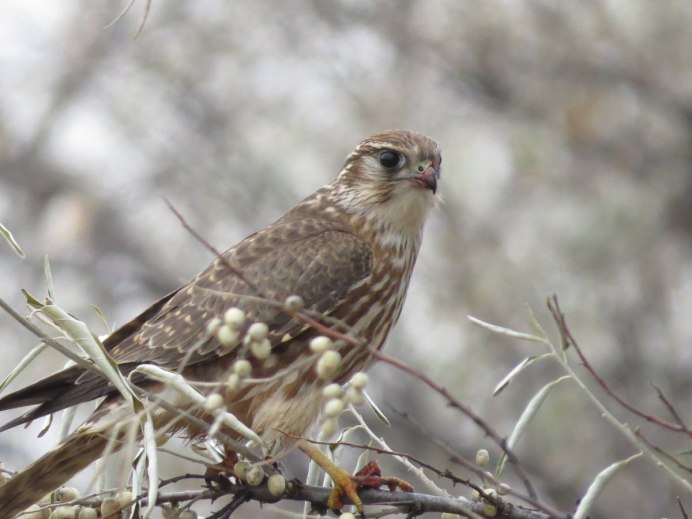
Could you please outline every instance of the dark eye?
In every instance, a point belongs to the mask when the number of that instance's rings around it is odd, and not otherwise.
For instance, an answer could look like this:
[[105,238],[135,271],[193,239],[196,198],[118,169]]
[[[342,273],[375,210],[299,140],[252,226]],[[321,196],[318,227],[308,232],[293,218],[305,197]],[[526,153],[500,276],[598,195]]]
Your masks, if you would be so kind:
[[385,150],[380,152],[379,157],[379,161],[381,165],[385,168],[390,169],[396,167],[400,162],[401,157],[399,153],[395,151],[391,150]]

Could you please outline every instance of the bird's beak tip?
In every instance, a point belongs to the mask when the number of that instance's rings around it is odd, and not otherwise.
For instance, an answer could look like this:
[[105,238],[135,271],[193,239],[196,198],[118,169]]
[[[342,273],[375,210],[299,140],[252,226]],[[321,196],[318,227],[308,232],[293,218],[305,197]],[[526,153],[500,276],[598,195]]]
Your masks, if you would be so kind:
[[413,179],[420,187],[431,190],[434,195],[437,189],[437,179],[438,175],[437,172],[433,166],[429,166],[417,174]]

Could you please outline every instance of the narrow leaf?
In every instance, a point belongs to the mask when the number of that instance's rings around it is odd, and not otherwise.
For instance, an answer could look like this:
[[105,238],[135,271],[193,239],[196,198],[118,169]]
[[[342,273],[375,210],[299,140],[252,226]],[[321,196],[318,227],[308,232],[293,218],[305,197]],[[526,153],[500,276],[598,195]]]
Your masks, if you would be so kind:
[[48,414],[44,419],[43,424],[40,430],[37,435],[37,437],[41,438],[42,437],[47,433],[51,426],[53,422],[53,414]]
[[509,385],[513,378],[527,367],[534,363],[536,361],[552,355],[552,353],[548,353],[543,355],[526,357],[518,364],[498,383],[493,391],[492,396],[496,396],[499,394]]
[[147,412],[143,430],[144,444],[147,460],[147,468],[148,490],[147,495],[148,499],[147,506],[143,514],[144,519],[148,518],[150,514],[154,511],[158,495],[159,482],[158,477],[157,447],[156,440],[156,433],[151,415]]
[[55,291],[54,286],[48,255],[44,256],[44,275],[46,283],[47,290],[48,296],[52,301],[55,301]]
[[[165,383],[172,389],[176,390],[194,403],[202,407],[206,401],[206,397],[188,383],[182,375],[166,370],[151,364],[144,364],[137,367],[132,373],[142,373],[152,379]],[[266,446],[265,442],[261,438],[234,415],[226,411],[221,411],[217,414],[222,418],[224,424],[259,445]]]
[[536,318],[531,307],[527,304],[527,318],[529,323],[535,332],[542,338],[547,340],[547,334]]
[[136,412],[142,407],[137,396],[131,390],[118,368],[116,363],[110,356],[101,342],[97,340],[84,323],[76,319],[56,305],[51,304],[41,306],[41,312],[50,319],[65,332],[72,341],[79,346],[101,371],[102,373],[119,391]]
[[469,315],[467,317],[472,323],[496,333],[522,340],[525,340],[531,342],[536,342],[545,343],[545,339],[537,336],[517,331],[489,323],[488,323]]
[[106,330],[110,330],[107,319],[105,315],[99,307],[95,305],[91,305],[92,308],[96,313],[103,325]]
[[22,359],[19,363],[7,376],[0,385],[0,393],[30,364],[34,359],[38,357],[43,350],[48,346],[44,343],[42,343],[35,347],[25,356]]
[[363,393],[368,404],[372,409],[377,417],[382,422],[387,426],[391,426],[391,423],[385,415],[368,394],[365,390]]
[[45,305],[39,301],[35,298],[28,292],[24,289],[22,289],[22,293],[23,293],[26,299],[27,304],[31,307],[35,309],[39,309],[43,307]]
[[641,456],[642,451],[628,458],[612,464],[601,471],[596,477],[588,488],[586,493],[580,502],[577,509],[572,519],[586,519],[590,510],[598,497],[605,487],[615,474],[625,466],[635,459]]
[[[554,387],[561,382],[570,378],[566,375],[546,384],[528,403],[507,441],[507,448],[511,450],[516,446],[531,421],[538,411],[552,389]],[[498,466],[495,473],[496,477],[500,477],[504,469],[506,462],[506,456],[504,453],[498,462]]]
[[68,408],[63,411],[60,420],[60,427],[59,436],[60,440],[64,440],[68,436],[76,413],[77,407],[78,406],[74,405]]
[[0,222],[0,236],[2,236],[18,256],[23,259],[26,258],[26,254],[17,242],[10,231]]

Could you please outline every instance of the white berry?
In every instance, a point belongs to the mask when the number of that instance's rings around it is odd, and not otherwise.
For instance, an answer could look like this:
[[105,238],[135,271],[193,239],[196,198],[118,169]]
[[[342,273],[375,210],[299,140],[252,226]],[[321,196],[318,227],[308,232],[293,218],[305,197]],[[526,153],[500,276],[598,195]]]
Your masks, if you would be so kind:
[[257,322],[251,325],[246,334],[251,338],[252,341],[259,342],[263,340],[267,337],[268,333],[268,327],[265,323]]
[[217,334],[218,330],[222,324],[222,320],[217,317],[213,317],[215,318],[210,319],[207,324],[207,332],[209,335],[213,335]]
[[323,380],[330,380],[337,371],[342,356],[335,350],[329,350],[324,352],[317,363],[316,370],[318,377]]
[[60,502],[66,502],[74,500],[80,496],[79,490],[73,487],[61,487],[55,491],[55,501]]
[[310,342],[310,350],[317,354],[322,354],[331,348],[333,343],[331,339],[325,336],[320,336],[313,338]]
[[233,366],[233,371],[240,377],[245,377],[249,376],[252,370],[252,366],[250,362],[244,359],[240,359],[235,362]]
[[225,403],[223,397],[217,393],[213,393],[208,396],[205,401],[204,406],[205,410],[210,411],[215,411],[224,407]]
[[296,312],[302,310],[304,306],[304,301],[300,296],[296,295],[291,295],[286,298],[285,303],[286,307],[291,310]]
[[240,335],[238,331],[232,328],[228,324],[224,324],[217,329],[216,335],[219,341],[224,346],[234,346],[239,341]]
[[323,388],[322,394],[326,399],[339,398],[343,393],[342,387],[336,383],[332,383]]
[[271,352],[271,342],[265,338],[259,341],[253,341],[250,347],[252,355],[259,360],[265,360],[270,356]]
[[368,375],[363,372],[357,372],[351,377],[350,382],[351,386],[361,390],[365,388],[368,382]]
[[251,486],[258,486],[263,480],[265,475],[263,471],[260,467],[256,466],[251,466],[247,471],[245,477],[247,483]]
[[59,506],[53,510],[50,516],[50,519],[76,519],[76,511],[74,506]]
[[336,398],[334,398],[327,401],[324,407],[324,411],[325,415],[331,418],[335,418],[339,416],[344,410],[345,406],[343,400]]
[[475,461],[477,466],[482,467],[486,467],[488,464],[490,459],[489,452],[485,449],[481,449],[477,452]]
[[276,496],[280,496],[284,494],[286,487],[286,483],[285,479],[282,475],[278,474],[274,474],[268,478],[267,487],[271,495]]
[[232,307],[227,310],[224,314],[224,320],[227,325],[236,330],[240,329],[243,325],[245,323],[246,317],[244,312],[238,308]]
[[101,503],[101,516],[105,518],[111,516],[115,517],[116,512],[119,512],[120,506],[118,502],[115,498],[111,497],[105,497]]
[[98,516],[96,509],[84,507],[82,507],[78,513],[77,515],[77,519],[97,519],[97,514]]
[[346,397],[347,401],[355,406],[362,405],[365,401],[365,395],[362,389],[359,389],[353,386],[349,386],[346,392]]
[[236,462],[233,469],[234,475],[241,481],[245,481],[248,470],[251,468],[251,464],[247,461],[243,460],[239,460],[241,461]]

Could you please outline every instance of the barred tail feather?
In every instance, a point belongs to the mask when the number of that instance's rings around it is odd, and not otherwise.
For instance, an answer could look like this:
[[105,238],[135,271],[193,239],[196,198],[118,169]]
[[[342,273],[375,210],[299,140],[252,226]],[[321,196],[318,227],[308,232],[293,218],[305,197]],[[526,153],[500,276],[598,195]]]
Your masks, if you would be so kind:
[[12,479],[0,486],[0,518],[7,519],[13,518],[46,495],[67,482],[71,478],[102,455],[108,441],[103,435],[82,431],[78,431],[54,449],[46,454]]

